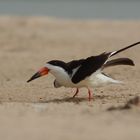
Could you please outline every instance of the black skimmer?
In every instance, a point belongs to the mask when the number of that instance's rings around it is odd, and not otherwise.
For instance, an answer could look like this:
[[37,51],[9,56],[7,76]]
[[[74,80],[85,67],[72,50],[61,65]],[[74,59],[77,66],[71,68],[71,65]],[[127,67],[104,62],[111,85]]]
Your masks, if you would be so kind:
[[90,88],[99,86],[104,85],[110,83],[123,83],[108,76],[103,73],[103,69],[107,67],[119,65],[127,65],[134,66],[134,64],[132,60],[128,58],[120,58],[111,60],[107,60],[111,57],[123,51],[136,45],[140,44],[140,42],[138,42],[124,48],[117,51],[107,52],[102,53],[96,56],[91,56],[85,59],[75,60],[71,61],[67,63],[63,61],[58,60],[54,60],[47,62],[45,66],[42,68],[30,78],[27,82],[29,82],[35,79],[45,75],[49,72],[56,78],[54,81],[54,87],[56,87],[57,88],[62,86],[67,87],[74,87],[77,89],[76,92],[73,97],[74,97],[78,94],[79,90],[79,88],[84,87],[88,89],[89,99],[90,101],[91,97],[91,93]]

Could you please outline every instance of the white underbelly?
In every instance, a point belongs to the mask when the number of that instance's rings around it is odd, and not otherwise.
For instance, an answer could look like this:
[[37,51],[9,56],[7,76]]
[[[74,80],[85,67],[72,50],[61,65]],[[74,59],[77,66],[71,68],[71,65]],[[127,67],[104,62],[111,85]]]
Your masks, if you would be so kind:
[[120,81],[118,81],[111,78],[101,73],[99,73],[95,75],[96,74],[94,74],[89,77],[89,86],[91,87],[95,86],[94,87],[104,86],[104,85],[113,83],[114,84],[123,83]]

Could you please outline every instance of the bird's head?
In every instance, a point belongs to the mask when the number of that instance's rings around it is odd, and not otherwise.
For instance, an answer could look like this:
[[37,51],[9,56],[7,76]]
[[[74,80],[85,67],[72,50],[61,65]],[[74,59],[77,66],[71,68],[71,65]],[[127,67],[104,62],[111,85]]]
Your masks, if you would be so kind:
[[55,73],[56,74],[60,72],[61,74],[61,72],[66,70],[67,66],[66,68],[66,63],[65,63],[62,61],[57,60],[53,60],[48,62],[47,62],[45,66],[36,72],[27,82],[29,82],[43,76],[48,74],[49,72],[53,74],[55,77]]

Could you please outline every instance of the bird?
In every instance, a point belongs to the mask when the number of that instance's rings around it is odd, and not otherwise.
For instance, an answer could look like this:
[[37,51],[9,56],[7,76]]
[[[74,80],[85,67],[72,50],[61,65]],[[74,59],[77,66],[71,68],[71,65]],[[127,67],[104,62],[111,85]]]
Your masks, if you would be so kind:
[[31,81],[36,79],[49,73],[51,73],[55,78],[54,83],[54,87],[56,88],[63,87],[61,86],[72,88],[76,88],[76,91],[74,95],[73,94],[73,98],[75,98],[79,92],[79,88],[83,88],[83,87],[88,89],[88,95],[89,102],[92,98],[92,95],[91,88],[96,87],[103,86],[109,84],[119,84],[124,82],[112,78],[103,72],[104,69],[108,67],[120,65],[126,65],[133,66],[135,65],[132,59],[126,57],[118,58],[110,60],[109,58],[110,58],[115,55],[130,48],[139,44],[140,44],[140,42],[137,42],[135,43],[123,48],[116,51],[106,52],[104,52],[100,54],[95,56],[91,56],[84,59],[75,60],[69,61],[71,62],[66,62],[59,60],[52,60],[46,63],[45,66],[35,73],[27,82],[31,82]]

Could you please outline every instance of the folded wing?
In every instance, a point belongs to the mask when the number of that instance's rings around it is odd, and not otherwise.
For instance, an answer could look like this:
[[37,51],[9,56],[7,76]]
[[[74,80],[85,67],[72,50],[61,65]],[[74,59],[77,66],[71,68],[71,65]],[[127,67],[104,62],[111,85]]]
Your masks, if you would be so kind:
[[89,57],[83,61],[75,73],[72,78],[72,82],[76,84],[77,83],[89,76],[96,71],[101,68],[102,68],[103,64],[106,62],[110,55],[109,53],[107,54],[108,53],[103,53],[97,56],[93,56]]

